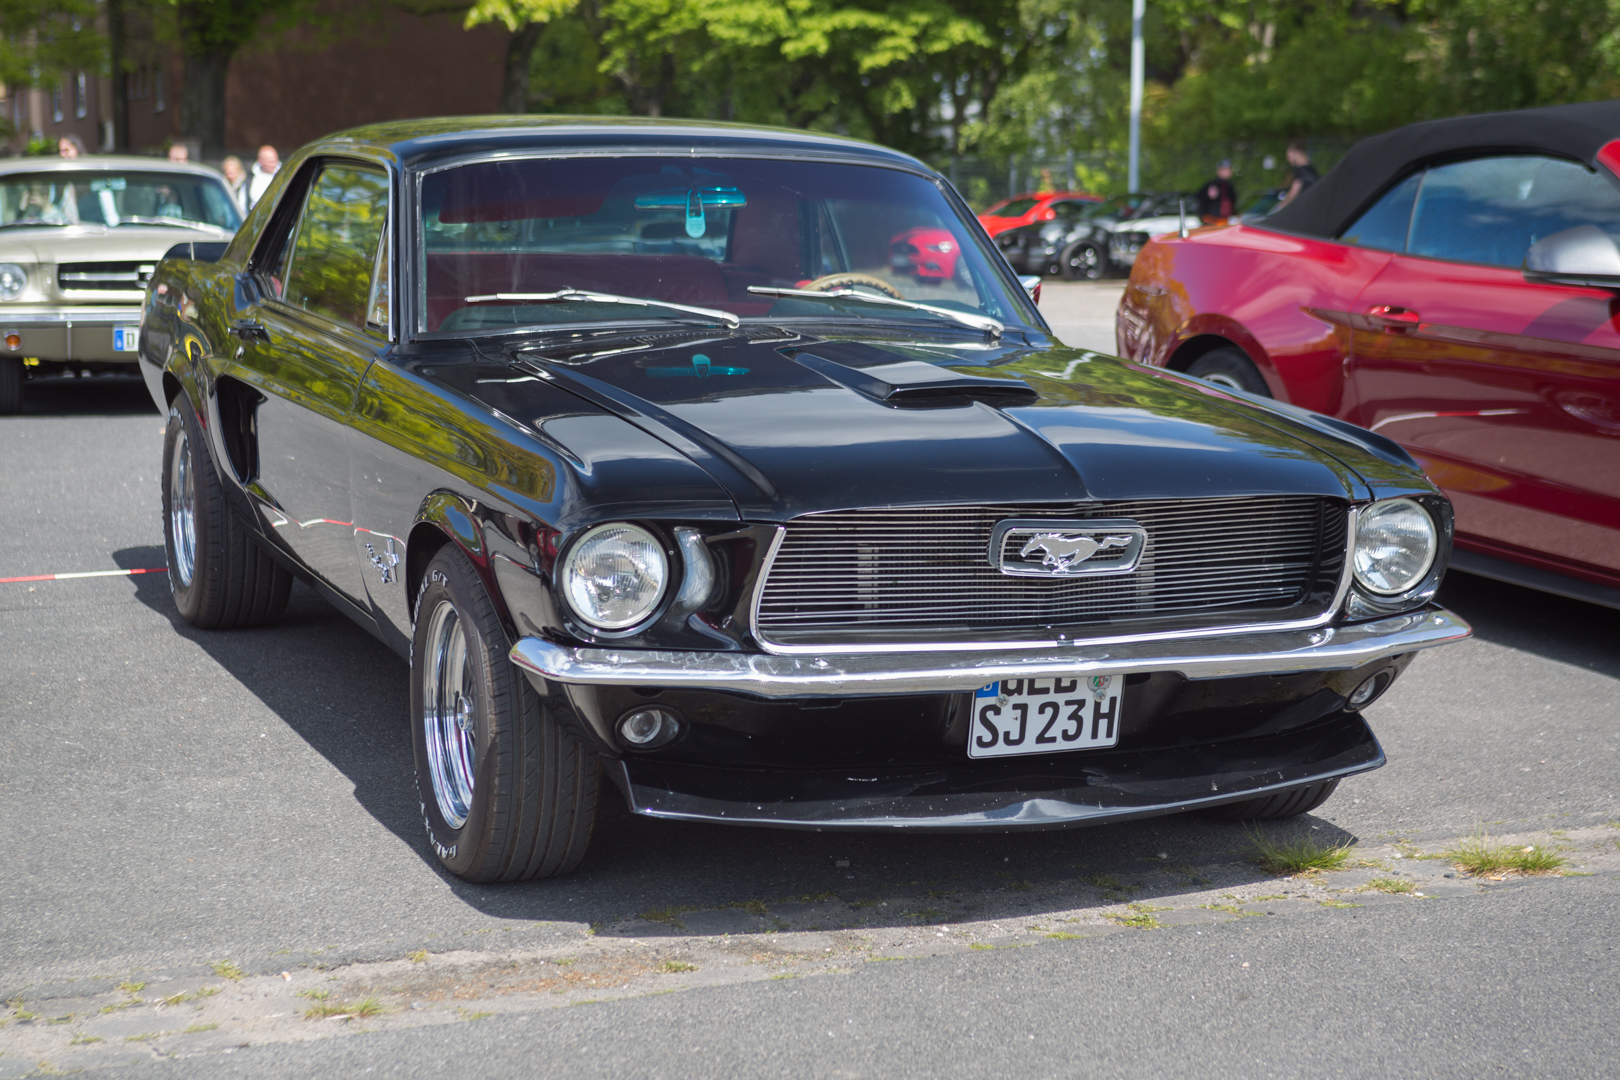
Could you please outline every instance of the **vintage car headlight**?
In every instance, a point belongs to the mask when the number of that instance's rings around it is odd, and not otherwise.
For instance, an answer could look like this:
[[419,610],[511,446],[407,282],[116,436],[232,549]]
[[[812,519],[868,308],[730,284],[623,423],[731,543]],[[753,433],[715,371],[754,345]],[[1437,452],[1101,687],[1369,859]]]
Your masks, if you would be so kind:
[[648,531],[627,523],[611,523],[593,527],[582,535],[569,552],[562,573],[562,590],[570,608],[587,624],[605,630],[622,630],[645,620],[658,606],[668,580],[668,561],[661,542]]
[[1437,531],[1433,519],[1420,505],[1411,499],[1397,498],[1373,504],[1359,515],[1353,561],[1354,576],[1361,586],[1378,595],[1394,595],[1410,590],[1422,581],[1434,563],[1438,545]]
[[26,270],[23,266],[13,263],[0,263],[0,301],[6,301],[15,300],[23,294],[27,287],[28,279]]

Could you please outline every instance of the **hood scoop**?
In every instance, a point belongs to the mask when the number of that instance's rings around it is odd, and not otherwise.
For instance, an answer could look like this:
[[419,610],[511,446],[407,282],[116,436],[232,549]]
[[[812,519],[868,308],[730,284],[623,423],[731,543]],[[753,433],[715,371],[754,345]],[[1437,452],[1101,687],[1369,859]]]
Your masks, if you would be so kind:
[[[826,378],[878,402],[895,408],[922,409],[964,407],[980,401],[998,408],[1032,404],[1040,395],[1026,383],[1013,379],[997,379],[961,374],[925,361],[899,359],[892,353],[867,347],[834,346],[817,348],[816,353],[805,350],[789,352],[790,359]],[[858,351],[865,363],[855,363],[856,357],[844,357],[842,353]],[[840,356],[837,360],[829,358],[828,353]]]

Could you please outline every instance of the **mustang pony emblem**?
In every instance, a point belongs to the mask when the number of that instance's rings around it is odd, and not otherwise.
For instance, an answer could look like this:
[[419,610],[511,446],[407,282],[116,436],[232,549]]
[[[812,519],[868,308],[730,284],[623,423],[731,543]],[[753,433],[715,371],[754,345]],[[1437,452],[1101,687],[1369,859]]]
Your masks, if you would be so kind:
[[1029,559],[1037,552],[1044,553],[1040,565],[1061,572],[1078,563],[1083,562],[1099,551],[1111,548],[1127,548],[1134,538],[1127,535],[1112,535],[1097,537],[1056,532],[1038,534],[1030,538],[1020,550],[1020,558]]

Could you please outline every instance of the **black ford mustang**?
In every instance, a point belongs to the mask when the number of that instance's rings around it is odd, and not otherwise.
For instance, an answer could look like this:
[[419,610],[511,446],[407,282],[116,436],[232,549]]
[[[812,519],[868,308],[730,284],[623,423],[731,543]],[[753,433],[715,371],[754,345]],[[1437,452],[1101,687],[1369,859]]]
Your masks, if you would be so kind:
[[[714,124],[474,118],[379,125],[326,138],[295,155],[229,246],[181,245],[159,266],[144,303],[140,360],[152,395],[168,416],[162,484],[171,581],[179,611],[201,628],[263,624],[280,614],[296,575],[411,661],[411,707],[421,805],[430,844],[449,870],[472,880],[512,880],[570,870],[585,853],[604,772],[642,815],[795,827],[1035,828],[1211,807],[1245,818],[1300,814],[1385,757],[1360,714],[1421,649],[1466,637],[1467,626],[1431,602],[1450,553],[1450,506],[1393,443],[1357,428],[1162,371],[1062,346],[949,184],[909,157],[844,139]],[[951,257],[921,271],[902,245],[923,233]]]

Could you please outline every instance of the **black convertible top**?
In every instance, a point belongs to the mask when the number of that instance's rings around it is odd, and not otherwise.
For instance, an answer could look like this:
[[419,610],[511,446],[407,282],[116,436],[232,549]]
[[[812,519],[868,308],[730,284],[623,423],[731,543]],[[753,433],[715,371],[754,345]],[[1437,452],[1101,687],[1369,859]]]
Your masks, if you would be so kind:
[[1261,228],[1324,238],[1336,236],[1372,201],[1419,166],[1446,159],[1486,153],[1543,153],[1591,164],[1600,147],[1620,136],[1620,99],[1515,111],[1481,114],[1416,123],[1359,141],[1321,181],[1258,224]]

